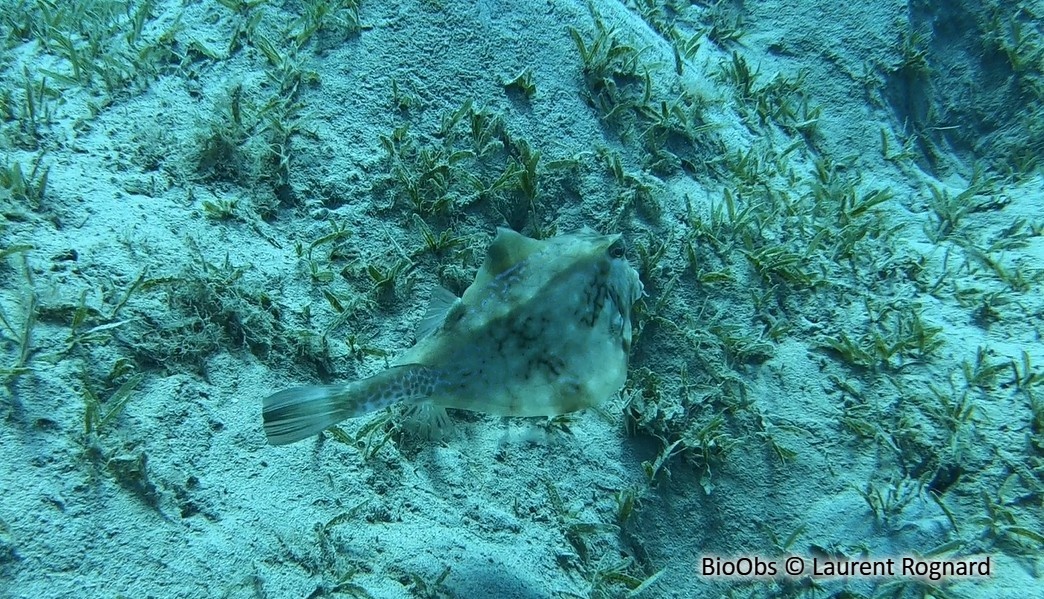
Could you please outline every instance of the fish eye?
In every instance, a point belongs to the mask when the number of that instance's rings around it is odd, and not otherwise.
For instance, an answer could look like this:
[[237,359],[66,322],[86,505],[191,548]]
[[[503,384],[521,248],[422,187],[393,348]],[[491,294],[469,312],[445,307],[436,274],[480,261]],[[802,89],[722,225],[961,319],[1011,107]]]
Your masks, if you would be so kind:
[[608,250],[610,257],[618,259],[623,258],[625,254],[625,250],[624,246],[622,242],[618,240],[611,245]]

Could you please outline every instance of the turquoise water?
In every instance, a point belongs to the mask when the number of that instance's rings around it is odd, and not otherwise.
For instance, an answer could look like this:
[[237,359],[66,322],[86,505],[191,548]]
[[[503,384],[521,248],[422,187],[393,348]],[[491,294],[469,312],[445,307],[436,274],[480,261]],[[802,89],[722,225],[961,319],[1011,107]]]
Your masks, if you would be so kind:
[[[0,256],[0,597],[1028,597],[1038,590],[1044,544],[1043,178],[1041,2],[523,2],[232,0],[186,2],[2,0],[0,4]],[[539,385],[507,367],[503,387],[567,398],[571,389],[613,383],[623,355],[591,347],[625,348],[623,317],[632,328],[623,387],[587,410],[522,418],[478,404],[432,423],[417,420],[430,409],[401,404],[351,416],[319,434],[278,448],[265,439],[263,399],[288,387],[348,384],[386,371],[432,328],[458,346],[494,347],[539,366]],[[572,295],[559,281],[600,280],[588,257],[487,251],[499,226],[542,241],[588,229],[623,236],[627,252],[594,264],[630,264],[645,291],[630,311],[610,312],[584,343],[567,315],[625,303],[608,282]],[[493,273],[510,303],[455,301],[482,272]],[[450,324],[485,312],[475,340],[449,335]],[[510,293],[535,289],[532,303]]]

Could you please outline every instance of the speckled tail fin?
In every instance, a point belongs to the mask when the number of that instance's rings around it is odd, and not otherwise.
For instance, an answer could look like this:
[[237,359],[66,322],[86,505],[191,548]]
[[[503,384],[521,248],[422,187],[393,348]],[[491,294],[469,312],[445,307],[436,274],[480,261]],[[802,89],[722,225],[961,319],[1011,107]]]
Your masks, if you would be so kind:
[[295,387],[278,392],[264,399],[262,413],[265,432],[270,445],[282,445],[292,443],[309,437],[348,418],[359,416],[402,402],[417,402],[431,397],[439,379],[435,370],[417,363],[393,367],[372,377],[346,384]]

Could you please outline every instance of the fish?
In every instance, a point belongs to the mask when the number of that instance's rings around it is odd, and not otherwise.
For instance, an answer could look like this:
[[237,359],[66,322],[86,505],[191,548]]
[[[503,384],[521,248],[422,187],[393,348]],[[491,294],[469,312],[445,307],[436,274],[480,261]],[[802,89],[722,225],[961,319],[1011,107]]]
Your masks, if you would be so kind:
[[381,372],[365,379],[335,384],[298,386],[277,392],[262,400],[263,428],[269,445],[285,445],[311,437],[346,419],[362,416],[399,403],[431,414],[436,424],[447,422],[446,407],[503,416],[551,417],[599,405],[619,391],[625,383],[632,340],[632,307],[644,294],[638,273],[626,259],[623,238],[618,234],[604,235],[587,228],[542,240],[532,239],[508,228],[499,228],[473,281],[460,297],[441,287],[434,289],[428,310],[417,326],[417,342]]

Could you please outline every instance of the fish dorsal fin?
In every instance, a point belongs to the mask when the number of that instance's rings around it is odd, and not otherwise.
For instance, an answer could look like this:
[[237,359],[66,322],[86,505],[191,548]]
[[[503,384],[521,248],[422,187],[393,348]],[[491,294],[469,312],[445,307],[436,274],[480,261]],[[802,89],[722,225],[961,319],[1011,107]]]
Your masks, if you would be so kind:
[[438,285],[433,291],[426,313],[418,323],[417,332],[417,340],[422,339],[430,335],[442,325],[450,309],[456,304],[458,300],[457,296],[447,289]]
[[535,253],[544,248],[545,242],[529,238],[513,230],[498,226],[496,236],[488,248],[484,263],[478,272],[472,286],[480,289],[492,279],[516,265]]

